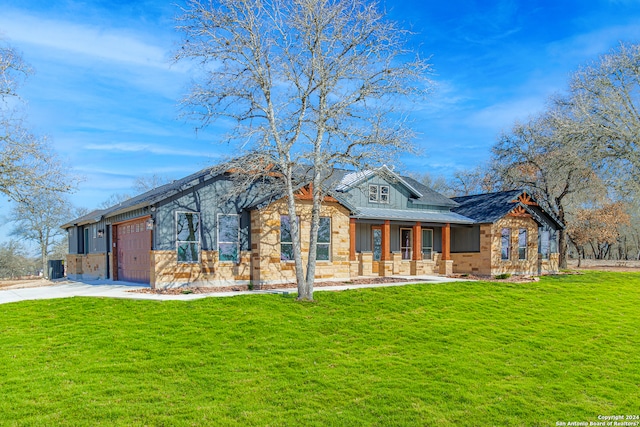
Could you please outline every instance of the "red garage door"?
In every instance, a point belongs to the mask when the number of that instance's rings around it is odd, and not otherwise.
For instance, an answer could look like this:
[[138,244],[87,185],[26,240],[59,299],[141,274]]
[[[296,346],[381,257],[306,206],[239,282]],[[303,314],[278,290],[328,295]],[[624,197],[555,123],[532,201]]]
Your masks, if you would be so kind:
[[146,229],[146,218],[121,223],[116,225],[116,240],[117,260],[118,280],[135,282],[150,283],[150,262],[151,240],[151,230]]

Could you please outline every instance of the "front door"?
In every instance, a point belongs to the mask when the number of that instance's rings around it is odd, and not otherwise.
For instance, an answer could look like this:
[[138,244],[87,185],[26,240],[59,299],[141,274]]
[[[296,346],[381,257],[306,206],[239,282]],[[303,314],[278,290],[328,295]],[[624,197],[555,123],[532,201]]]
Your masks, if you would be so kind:
[[372,273],[379,274],[379,261],[381,260],[382,248],[382,226],[372,226],[372,248],[373,256]]

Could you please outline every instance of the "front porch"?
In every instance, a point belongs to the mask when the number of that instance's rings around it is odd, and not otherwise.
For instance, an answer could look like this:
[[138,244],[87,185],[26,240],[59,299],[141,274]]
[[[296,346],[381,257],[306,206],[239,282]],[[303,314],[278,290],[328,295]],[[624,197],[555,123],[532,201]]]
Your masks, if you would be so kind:
[[453,261],[451,257],[451,223],[442,224],[385,220],[379,221],[350,218],[350,252],[349,257],[351,265],[350,272],[351,276],[378,276],[387,277],[397,275],[414,276],[440,274],[447,275],[453,274]]

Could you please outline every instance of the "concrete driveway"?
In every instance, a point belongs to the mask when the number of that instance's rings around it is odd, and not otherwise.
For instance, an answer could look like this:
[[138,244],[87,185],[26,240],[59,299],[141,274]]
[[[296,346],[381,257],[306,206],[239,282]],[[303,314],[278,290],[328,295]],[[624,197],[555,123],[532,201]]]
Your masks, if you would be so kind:
[[[296,288],[269,290],[263,290],[228,292],[215,292],[196,294],[167,295],[129,292],[138,289],[148,289],[149,286],[125,282],[100,281],[82,282],[66,280],[55,285],[30,288],[8,289],[0,290],[0,304],[31,300],[77,297],[99,297],[162,301],[167,300],[181,300],[186,301],[210,297],[230,297],[240,295],[277,293],[293,293],[298,292]],[[372,284],[314,287],[314,291],[338,291],[350,289],[401,286],[418,283],[443,283],[463,280],[437,276],[406,276],[407,282],[385,283]]]

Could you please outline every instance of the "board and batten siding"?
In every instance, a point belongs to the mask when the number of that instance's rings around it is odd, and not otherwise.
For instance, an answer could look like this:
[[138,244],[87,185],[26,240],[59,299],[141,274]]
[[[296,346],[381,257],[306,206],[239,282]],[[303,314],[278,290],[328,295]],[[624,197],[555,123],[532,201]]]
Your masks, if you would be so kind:
[[231,193],[231,183],[226,179],[215,177],[214,179],[206,181],[180,193],[168,198],[157,204],[154,216],[155,225],[154,242],[154,250],[169,251],[175,250],[175,241],[176,237],[175,220],[177,212],[197,212],[200,216],[200,241],[202,250],[217,250],[217,226],[218,214],[239,214],[240,230],[239,235],[240,251],[250,251],[250,212],[241,208],[247,205],[251,199],[256,197],[257,190],[249,191],[238,199],[229,200],[227,195]]

